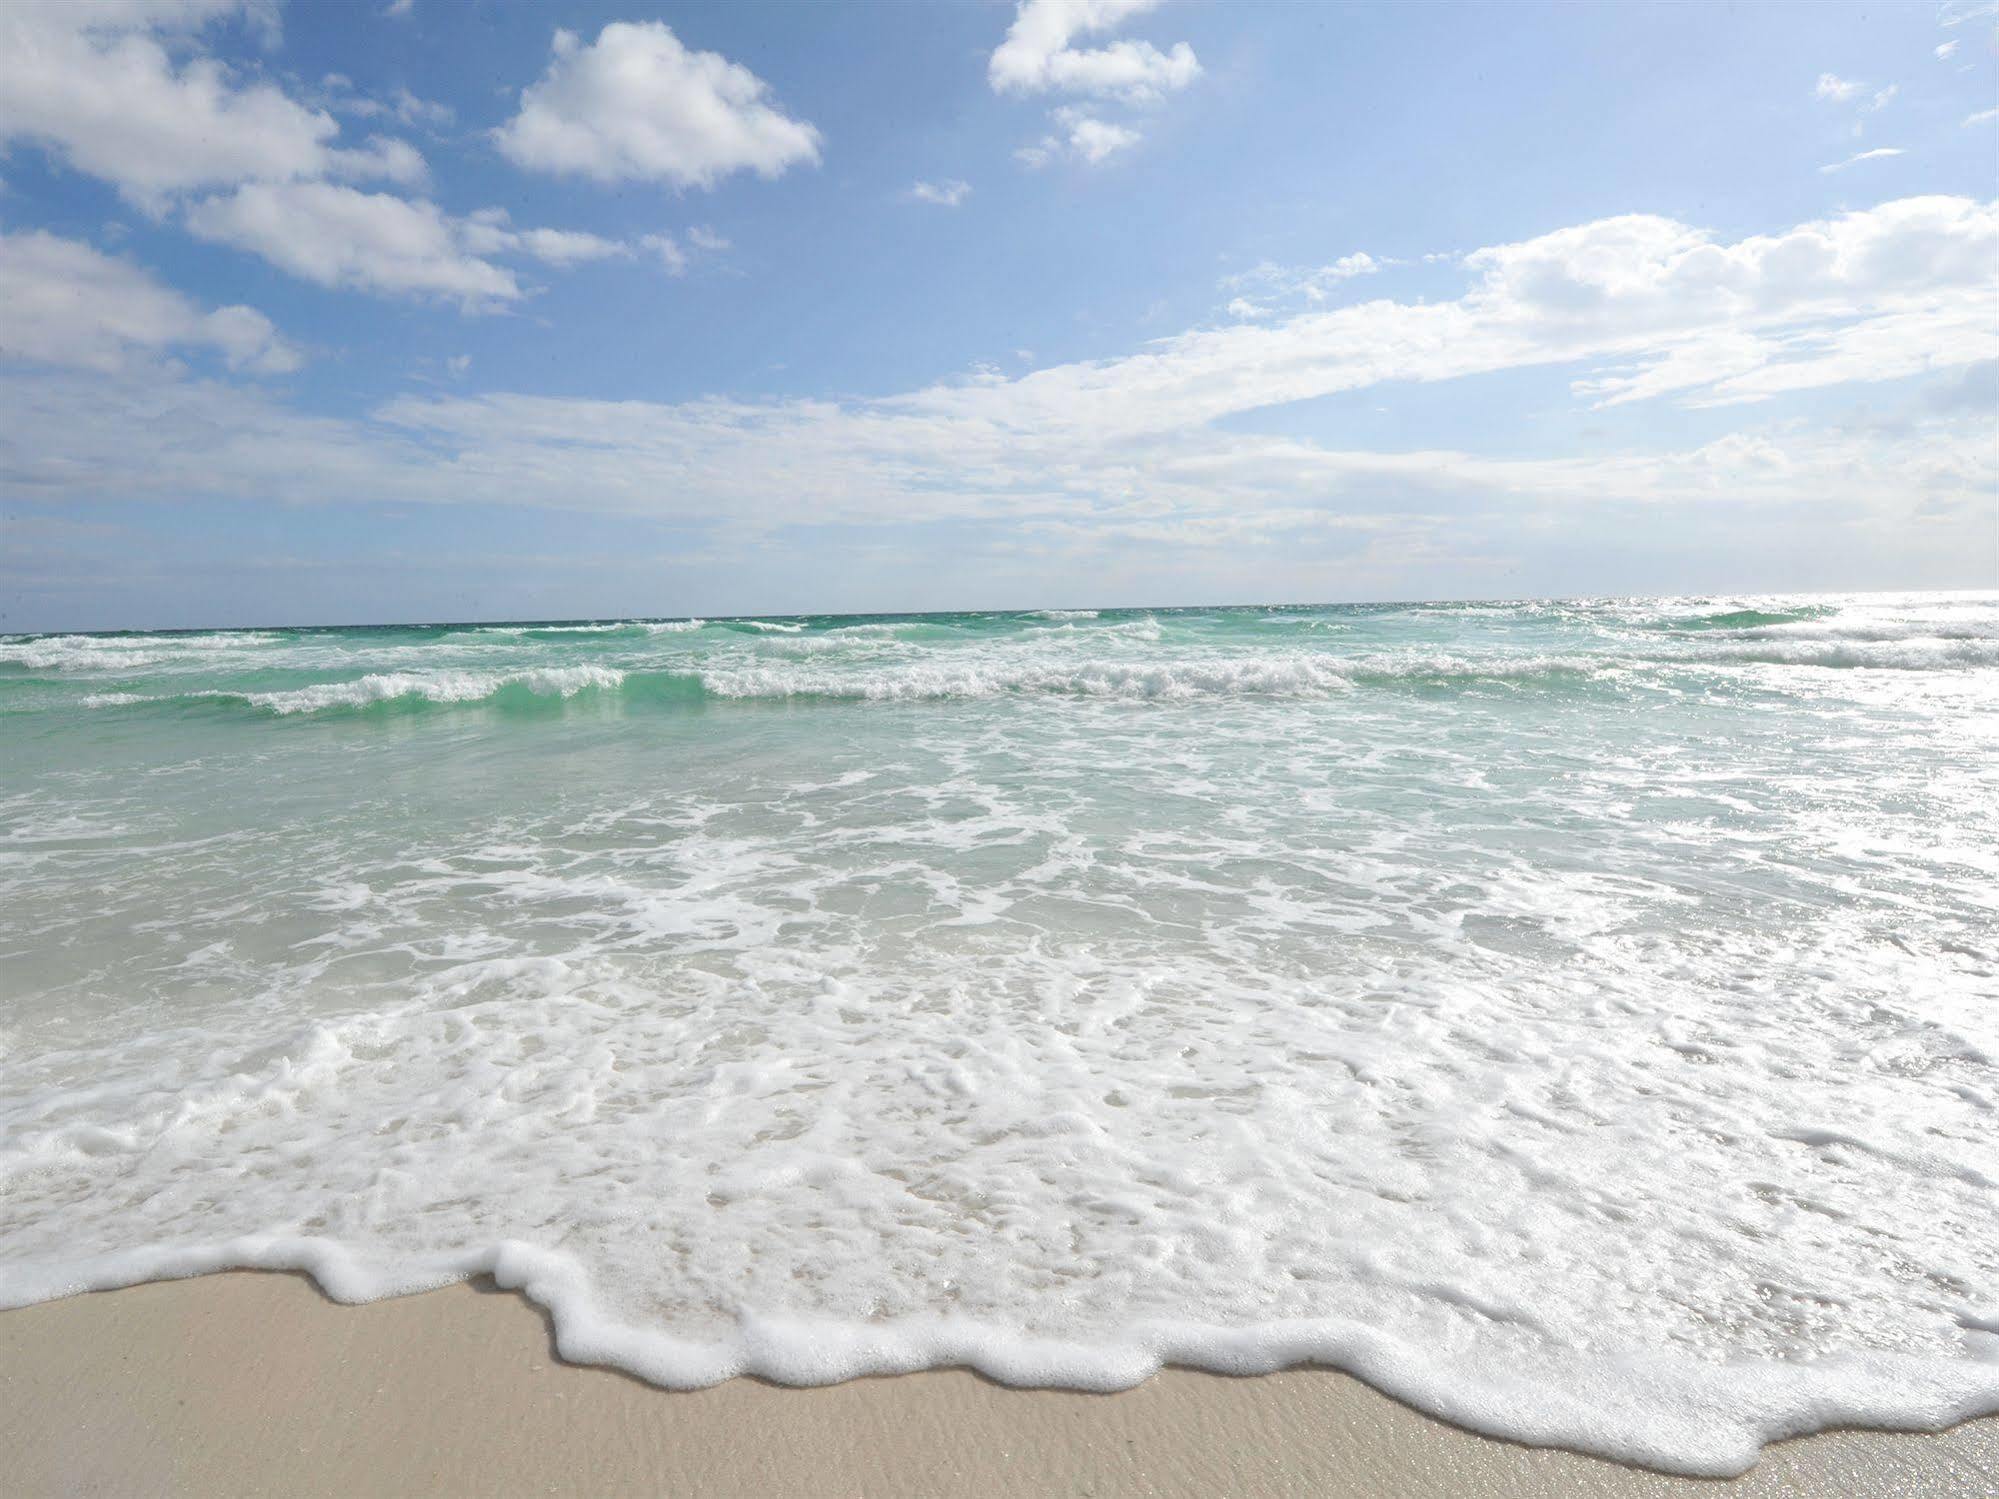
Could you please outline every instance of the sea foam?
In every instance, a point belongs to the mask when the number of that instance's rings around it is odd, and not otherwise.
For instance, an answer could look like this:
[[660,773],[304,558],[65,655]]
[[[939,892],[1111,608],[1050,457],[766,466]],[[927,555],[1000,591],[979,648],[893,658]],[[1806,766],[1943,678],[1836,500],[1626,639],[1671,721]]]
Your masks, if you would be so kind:
[[1930,1428],[1999,1408],[1999,949],[1991,894],[1999,873],[1999,599],[1959,597],[1562,602],[1289,611],[1315,628],[1271,630],[1265,610],[781,621],[790,628],[325,631],[209,650],[123,636],[142,669],[0,673],[0,949],[9,955],[0,1092],[0,1303],[241,1265],[304,1270],[345,1301],[487,1275],[549,1308],[560,1352],[684,1388],[747,1373],[794,1384],[958,1363],[1010,1383],[1122,1389],[1169,1362],[1242,1373],[1324,1362],[1474,1429],[1712,1475],[1740,1471],[1765,1441],[1840,1423]]

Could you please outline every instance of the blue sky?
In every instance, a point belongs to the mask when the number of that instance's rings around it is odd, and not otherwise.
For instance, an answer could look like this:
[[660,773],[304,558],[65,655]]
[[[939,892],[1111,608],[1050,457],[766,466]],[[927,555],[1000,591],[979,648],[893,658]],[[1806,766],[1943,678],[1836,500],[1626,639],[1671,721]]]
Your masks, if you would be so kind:
[[1353,7],[1074,0],[853,7],[13,0],[0,33],[0,629],[1566,594],[1999,585],[1999,17],[1991,5]]

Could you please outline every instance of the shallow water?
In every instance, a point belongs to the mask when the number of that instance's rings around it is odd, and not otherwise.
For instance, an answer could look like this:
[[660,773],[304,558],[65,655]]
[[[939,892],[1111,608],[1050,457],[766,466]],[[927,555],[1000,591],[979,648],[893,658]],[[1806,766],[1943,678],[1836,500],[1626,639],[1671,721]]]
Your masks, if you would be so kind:
[[794,1382],[960,1361],[1015,1382],[1120,1387],[1169,1360],[1243,1371],[1319,1359],[1472,1426],[1702,1472],[1738,1470],[1766,1438],[1842,1421],[1931,1425],[1999,1404],[1999,594],[995,614],[0,638],[0,1305],[236,1263],[307,1267],[337,1296],[379,1296],[490,1269],[554,1309],[564,1351],[684,1385],[751,1370]]

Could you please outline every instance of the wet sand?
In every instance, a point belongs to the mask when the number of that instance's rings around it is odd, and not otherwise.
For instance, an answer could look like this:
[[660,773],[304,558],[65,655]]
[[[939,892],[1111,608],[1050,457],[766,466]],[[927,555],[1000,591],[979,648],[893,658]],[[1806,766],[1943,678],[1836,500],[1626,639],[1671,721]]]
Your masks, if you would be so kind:
[[0,1485],[11,1495],[474,1495],[625,1494],[816,1496],[1237,1495],[1241,1496],[1726,1495],[1999,1495],[1999,1417],[1933,1436],[1839,1431],[1773,1446],[1744,1478],[1721,1482],[1666,1477],[1583,1456],[1490,1440],[1426,1418],[1338,1372],[1310,1369],[1240,1380],[1175,1369],[1115,1396],[1007,1389],[964,1371],[941,1371],[797,1391],[743,1379],[697,1393],[664,1392],[612,1371],[561,1364],[540,1311],[514,1295],[468,1286],[354,1308],[332,1304],[301,1276],[231,1274],[96,1294],[0,1314]]

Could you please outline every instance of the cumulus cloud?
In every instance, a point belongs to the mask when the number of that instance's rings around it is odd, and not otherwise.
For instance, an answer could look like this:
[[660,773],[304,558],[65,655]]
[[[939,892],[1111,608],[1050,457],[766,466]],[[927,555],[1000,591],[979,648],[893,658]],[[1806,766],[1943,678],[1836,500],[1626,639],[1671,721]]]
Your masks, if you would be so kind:
[[1934,47],[1934,56],[1941,61],[1950,59],[1957,52],[1959,44],[1956,38]]
[[251,181],[282,181],[337,175],[410,181],[421,175],[421,158],[403,143],[377,142],[358,152],[337,146],[339,125],[330,113],[303,105],[269,82],[243,78],[211,57],[198,55],[178,60],[167,44],[182,48],[203,26],[230,19],[253,21],[266,13],[252,0],[129,0],[117,5],[85,5],[66,0],[15,0],[0,9],[0,141],[31,140],[77,170],[110,182],[130,203],[160,213],[179,193]]
[[523,91],[519,111],[495,134],[500,151],[521,168],[582,176],[604,184],[647,179],[682,187],[709,187],[736,171],[749,170],[771,179],[793,166],[818,161],[821,137],[814,125],[787,116],[771,102],[769,86],[750,70],[717,54],[688,49],[664,22],[607,24],[591,44],[565,29],[555,32],[552,61],[541,79]]
[[954,208],[960,206],[972,192],[969,184],[960,180],[948,179],[934,183],[923,180],[916,181],[909,190],[908,195],[914,201]]
[[1091,110],[1068,104],[1051,112],[1051,132],[1014,152],[1017,160],[1036,169],[1063,158],[1095,164],[1136,144],[1143,136],[1132,124],[1104,118],[1102,105],[1147,106],[1192,82],[1202,71],[1192,49],[1183,41],[1164,53],[1148,42],[1120,40],[1096,49],[1072,46],[1077,37],[1108,31],[1157,5],[1158,0],[1020,0],[1012,26],[989,59],[988,78],[995,93],[1020,95],[1058,93],[1087,96],[1099,101]]
[[1041,167],[1065,158],[1093,165],[1137,144],[1142,138],[1139,132],[1129,127],[1100,119],[1074,107],[1065,106],[1055,110],[1051,116],[1054,132],[1015,152],[1016,159],[1031,167]]
[[1123,40],[1095,49],[1073,47],[1076,37],[1112,30],[1132,17],[1155,7],[1159,0],[1023,0],[1004,39],[989,58],[988,77],[993,90],[1003,93],[1061,92],[1114,97],[1131,102],[1148,102],[1187,85],[1200,75],[1200,65],[1191,48],[1182,41],[1164,53],[1148,42]]
[[1866,87],[1864,83],[1845,79],[1828,72],[1819,75],[1814,90],[1814,96],[1822,101],[1845,102],[1857,97]]
[[628,260],[650,250],[677,275],[686,265],[686,254],[665,235],[626,241],[572,229],[515,226],[504,208],[485,208],[461,217],[445,213],[433,202],[359,190],[326,182],[255,184],[192,204],[184,221],[199,238],[255,253],[291,274],[323,286],[355,289],[379,295],[425,297],[456,301],[467,311],[490,311],[519,299],[525,293],[513,270],[493,263],[496,258],[529,259],[559,270],[608,260]]
[[477,257],[466,248],[456,225],[433,204],[321,182],[279,184],[255,183],[193,205],[186,216],[187,227],[198,237],[255,253],[297,277],[325,286],[448,298],[472,308],[515,300],[521,291],[512,272]]
[[241,304],[206,311],[129,261],[101,253],[89,245],[39,230],[0,236],[0,358],[22,359],[112,373],[151,363],[179,351],[206,350],[219,356],[230,369],[279,374],[297,368],[301,360],[262,314]]

